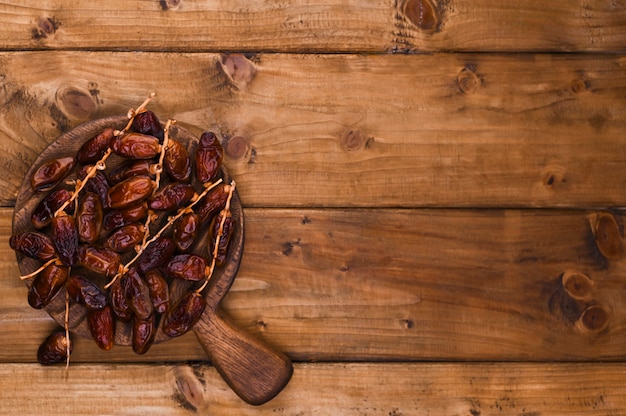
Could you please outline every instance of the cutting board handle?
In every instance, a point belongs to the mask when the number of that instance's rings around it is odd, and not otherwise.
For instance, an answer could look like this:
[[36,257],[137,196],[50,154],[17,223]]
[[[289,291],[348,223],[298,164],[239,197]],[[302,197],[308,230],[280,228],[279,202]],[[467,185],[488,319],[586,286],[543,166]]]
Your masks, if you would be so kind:
[[215,312],[207,309],[199,321],[194,327],[194,331],[211,362],[234,392],[247,403],[254,405],[261,405],[275,397],[288,383],[293,373],[293,367],[291,361],[284,355],[260,340],[235,326],[232,321],[220,308]]

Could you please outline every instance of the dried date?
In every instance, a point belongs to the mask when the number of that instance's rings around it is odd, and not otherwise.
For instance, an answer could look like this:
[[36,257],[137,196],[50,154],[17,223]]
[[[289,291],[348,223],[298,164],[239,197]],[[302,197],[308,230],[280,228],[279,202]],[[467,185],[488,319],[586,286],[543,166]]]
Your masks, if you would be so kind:
[[201,135],[195,154],[195,172],[197,180],[202,183],[210,182],[212,179],[216,177],[220,169],[223,157],[223,149],[219,140],[215,134],[211,132],[205,132]]
[[64,285],[68,278],[69,274],[69,268],[64,266],[58,266],[54,264],[50,264],[35,277],[28,292],[28,302],[31,307],[37,309],[41,309],[48,305],[49,303]]
[[[43,229],[51,223],[55,213],[65,202],[71,199],[72,193],[65,189],[59,189],[54,191],[41,200],[37,206],[33,210],[31,216],[31,222],[36,229]],[[65,209],[71,212],[74,208],[74,201]]]
[[135,353],[141,355],[146,353],[152,345],[156,335],[157,329],[157,319],[154,313],[147,318],[141,319],[135,316],[133,320],[132,343],[132,348]]
[[168,262],[176,250],[176,244],[172,239],[165,237],[159,237],[149,245],[145,249],[137,261],[137,266],[140,271],[144,273],[152,269],[160,267],[168,263]]
[[131,130],[135,132],[156,137],[161,141],[163,141],[164,135],[164,130],[158,118],[155,113],[147,109],[146,111],[136,114],[134,118],[131,126]]
[[108,175],[109,182],[112,184],[116,184],[126,179],[136,176],[147,176],[153,178],[155,174],[155,170],[152,161],[148,160],[134,160],[122,165]]
[[116,317],[122,321],[126,322],[130,321],[133,317],[133,312],[126,297],[121,283],[121,279],[116,279],[113,283],[109,290],[109,299],[113,312]]
[[71,266],[75,264],[78,258],[78,231],[74,217],[63,212],[53,218],[51,226],[52,236],[52,241],[58,256],[62,263],[67,266]]
[[124,208],[140,202],[148,198],[153,193],[154,183],[148,176],[135,176],[127,179],[110,188],[108,192],[108,198],[109,206],[114,209]]
[[[214,217],[209,230],[209,253],[211,256],[215,255],[216,265],[221,266],[225,264],[228,252],[229,242],[234,230],[235,223],[230,211],[221,211],[218,215]],[[217,251],[215,251],[215,245],[216,241],[218,242],[217,247]],[[221,228],[222,222],[223,218],[223,225]]]
[[194,207],[194,212],[198,215],[201,226],[212,220],[213,217],[225,207],[229,195],[230,185],[220,184],[213,189],[199,201],[198,201]]
[[132,267],[128,272],[123,275],[121,284],[124,295],[127,300],[131,310],[135,313],[133,314],[140,319],[147,319],[152,314],[154,309],[150,298],[149,289],[146,283],[136,268]]
[[192,199],[195,193],[192,185],[184,183],[170,183],[156,192],[149,202],[149,208],[154,209],[152,210],[166,211],[172,210],[185,205]]
[[84,165],[94,163],[101,159],[104,155],[110,144],[110,142],[114,135],[114,128],[105,128],[95,136],[85,142],[79,149],[77,153],[77,160],[79,163]]
[[43,343],[39,347],[37,353],[37,361],[43,365],[50,365],[60,363],[67,360],[68,342],[70,354],[73,348],[72,342],[66,338],[66,333],[63,331],[55,331],[45,339]]
[[63,158],[51,159],[46,161],[35,171],[31,177],[31,186],[33,190],[37,192],[51,189],[67,176],[74,166],[76,162],[73,157],[61,157]]
[[105,294],[98,285],[81,275],[71,275],[66,282],[66,289],[71,301],[78,303],[84,306],[89,310],[99,310],[104,308],[107,304],[107,299]]
[[[108,198],[108,192],[110,188],[107,180],[105,176],[101,171],[97,171],[93,177],[88,181],[84,188],[84,192],[91,192],[96,194],[99,198],[104,209],[110,208]],[[87,175],[87,171],[92,167],[86,166],[79,171],[78,178],[84,180],[85,176]]]
[[161,153],[161,146],[159,143],[159,139],[153,136],[131,132],[129,133],[123,133],[112,138],[110,144],[112,151],[116,154],[123,157],[134,159],[152,159]]
[[166,269],[169,275],[176,278],[189,281],[201,281],[205,276],[205,270],[207,266],[207,263],[204,257],[193,254],[180,254],[173,257],[168,263]]
[[87,322],[89,330],[97,346],[104,351],[110,351],[114,345],[115,337],[115,321],[111,307],[105,304],[104,308],[96,310],[88,310],[87,315]]
[[166,172],[173,180],[181,182],[186,182],[190,179],[192,171],[192,164],[191,159],[187,150],[182,144],[175,140],[170,138],[167,147],[163,163]]
[[199,216],[194,213],[188,213],[183,215],[175,222],[172,236],[174,241],[176,242],[177,249],[182,252],[185,252],[189,250],[193,244],[200,229],[200,223]]
[[206,306],[206,302],[203,296],[196,292],[189,292],[182,296],[180,301],[165,314],[163,320],[163,331],[165,335],[172,338],[182,335],[191,329],[199,319],[203,312]]
[[108,232],[114,229],[119,228],[144,219],[148,213],[148,207],[146,201],[120,209],[110,210],[104,215],[103,224],[104,230]]
[[145,226],[138,222],[121,227],[110,235],[105,242],[106,247],[118,253],[125,253],[130,251],[143,241],[145,233]]
[[79,240],[80,242],[92,244],[98,240],[102,228],[103,216],[103,209],[99,196],[92,192],[87,192],[78,205],[78,209],[76,214],[76,218]]
[[121,258],[119,254],[107,248],[89,245],[81,245],[78,250],[78,264],[95,273],[108,277],[114,277],[121,267]]
[[167,282],[160,272],[156,269],[148,271],[143,275],[149,289],[149,294],[155,311],[161,314],[165,313],[169,308],[170,297],[169,296],[169,287]]
[[46,261],[51,259],[57,255],[53,244],[50,238],[46,235],[42,233],[34,231],[29,231],[10,236],[9,245],[13,250],[30,258]]

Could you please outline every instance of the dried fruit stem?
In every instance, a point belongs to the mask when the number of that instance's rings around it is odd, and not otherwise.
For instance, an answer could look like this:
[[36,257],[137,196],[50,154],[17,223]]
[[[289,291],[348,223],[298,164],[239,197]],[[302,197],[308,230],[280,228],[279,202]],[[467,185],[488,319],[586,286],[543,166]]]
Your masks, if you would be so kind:
[[169,118],[165,125],[164,130],[164,137],[162,145],[158,164],[155,170],[155,182],[156,186],[154,187],[153,194],[154,195],[157,193],[159,188],[161,175],[163,171],[163,163],[169,141],[169,131],[171,126],[177,122]]
[[45,268],[60,260],[56,257],[51,259],[45,263],[43,265],[33,272],[29,274],[20,276],[21,281],[22,280],[26,280],[35,276],[45,269]]

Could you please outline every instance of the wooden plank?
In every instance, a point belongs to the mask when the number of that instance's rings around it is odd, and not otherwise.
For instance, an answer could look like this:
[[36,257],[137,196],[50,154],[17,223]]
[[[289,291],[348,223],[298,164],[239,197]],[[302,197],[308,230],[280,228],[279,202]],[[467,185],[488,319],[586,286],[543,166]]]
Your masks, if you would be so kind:
[[162,118],[172,116],[195,134],[207,129],[219,129],[226,137],[227,166],[234,175],[246,206],[407,207],[626,207],[626,136],[622,133],[626,120],[626,58],[613,55],[526,55],[454,54],[405,56],[307,55],[262,54],[246,58],[240,55],[140,53],[50,52],[0,53],[0,77],[5,81],[0,96],[0,204],[12,205],[25,172],[40,151],[60,133],[89,118],[123,113],[140,102],[152,90],[159,95],[152,107]]
[[[50,368],[26,364],[0,364],[0,407],[4,414],[28,415],[32,414],[63,415],[67,414],[170,415],[186,415],[195,412],[214,415],[360,415],[482,415],[505,414],[550,416],[568,414],[613,415],[626,413],[626,364],[525,364],[513,363],[415,364],[399,363],[325,364],[297,364],[292,381],[276,398],[262,406],[254,407],[245,404],[230,391],[213,368],[202,364],[151,365],[76,365],[70,368],[68,378],[64,381],[62,367]],[[16,384],[16,374],[20,375]]]
[[[224,308],[239,326],[297,360],[533,360],[624,360],[626,309],[623,212],[536,210],[384,210],[246,209],[246,246],[237,280],[224,301]],[[29,309],[12,252],[4,242],[0,247],[1,266],[0,320],[0,362],[33,362],[36,348],[54,325],[43,313]],[[118,347],[104,354],[87,340],[78,340],[73,358],[75,362],[193,360],[206,358],[193,335],[157,346],[139,359],[127,348]],[[0,209],[0,241],[8,241],[10,210]]]
[[225,50],[299,52],[384,52],[447,51],[559,51],[624,52],[626,43],[626,6],[620,1],[589,0],[575,3],[565,0],[556,0],[549,3],[537,0],[524,1],[502,0],[495,5],[489,0],[402,0],[343,2],[339,4],[328,0],[250,3],[243,0],[206,2],[169,0],[153,1],[114,1],[100,2],[59,0],[43,2],[34,0],[20,1],[13,0],[2,4],[0,11],[0,43],[4,49],[99,49],[201,51]]

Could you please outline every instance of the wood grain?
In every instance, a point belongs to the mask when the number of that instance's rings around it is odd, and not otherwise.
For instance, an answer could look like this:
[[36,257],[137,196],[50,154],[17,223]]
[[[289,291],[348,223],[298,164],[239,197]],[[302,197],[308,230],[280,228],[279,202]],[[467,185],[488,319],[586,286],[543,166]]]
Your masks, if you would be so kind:
[[626,33],[626,7],[619,1],[590,0],[574,3],[564,0],[555,0],[548,3],[538,0],[524,1],[502,0],[495,5],[489,0],[401,0],[345,2],[292,0],[287,2],[272,1],[251,3],[243,0],[197,1],[182,0],[128,1],[115,0],[104,2],[57,0],[44,3],[35,0],[19,1],[3,1],[0,12],[0,43],[4,49],[99,49],[195,51],[215,51],[220,50],[334,53],[339,52],[492,51],[555,51],[624,52]]
[[[396,360],[573,360],[578,361],[623,360],[626,322],[624,283],[626,264],[624,257],[623,213],[570,210],[427,210],[337,209],[328,210],[246,209],[246,246],[237,279],[222,305],[237,325],[295,360]],[[49,319],[28,307],[11,250],[3,243],[0,252],[3,266],[0,314],[12,318],[0,321],[0,362],[33,362],[35,349],[51,328]],[[193,337],[183,337],[173,346],[154,346],[145,357],[135,357],[129,349],[117,348],[103,354],[86,341],[78,339],[73,357],[74,362],[206,359],[205,355]],[[8,209],[4,209],[2,235],[1,241],[8,241]],[[616,247],[610,259],[602,254],[601,248]],[[598,219],[609,216],[613,222]]]
[[39,152],[58,135],[87,119],[124,113],[154,90],[158,96],[151,108],[159,114],[173,117],[195,134],[210,128],[220,130],[225,137],[226,163],[249,207],[626,207],[626,138],[622,132],[626,121],[626,60],[616,55],[529,55],[453,54],[402,56],[308,55],[261,54],[248,58],[241,55],[143,53],[47,52],[0,54],[0,75],[5,81],[0,96],[0,204],[12,205],[23,176]]
[[[626,368],[625,364],[483,363],[434,364],[420,363],[302,364],[296,366],[293,380],[279,396],[263,406],[253,407],[242,402],[230,391],[212,367],[197,363],[172,365],[75,365],[70,370],[68,379],[64,381],[61,367],[48,368],[27,364],[0,364],[0,385],[7,386],[0,391],[0,409],[11,414],[27,415],[44,413],[48,415],[82,414],[153,415],[186,415],[190,414],[237,415],[346,415],[491,415],[502,414],[555,416],[564,414],[613,415],[626,413],[626,401],[623,391]],[[20,383],[14,383],[18,373]]]

